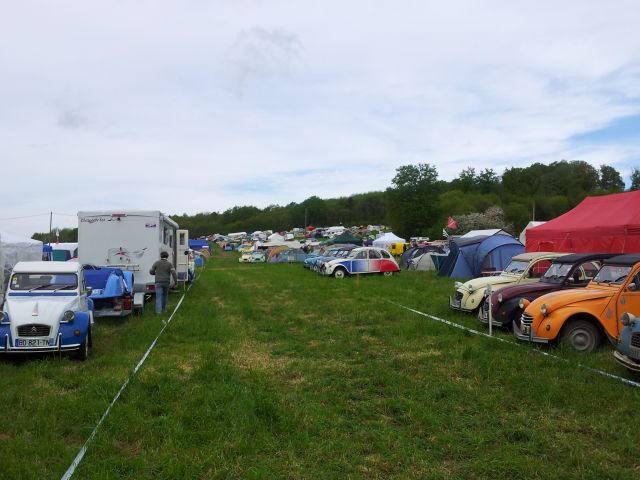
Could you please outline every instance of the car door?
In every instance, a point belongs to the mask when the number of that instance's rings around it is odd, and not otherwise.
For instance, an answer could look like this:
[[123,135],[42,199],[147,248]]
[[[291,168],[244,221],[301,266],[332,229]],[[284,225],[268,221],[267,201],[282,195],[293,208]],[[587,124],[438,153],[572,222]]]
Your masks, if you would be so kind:
[[381,271],[381,263],[382,257],[379,251],[375,250],[369,250],[369,256],[368,273],[377,273]]
[[365,248],[364,250],[358,251],[354,257],[351,263],[351,273],[357,274],[358,273],[364,273],[368,272],[369,267],[368,252]]

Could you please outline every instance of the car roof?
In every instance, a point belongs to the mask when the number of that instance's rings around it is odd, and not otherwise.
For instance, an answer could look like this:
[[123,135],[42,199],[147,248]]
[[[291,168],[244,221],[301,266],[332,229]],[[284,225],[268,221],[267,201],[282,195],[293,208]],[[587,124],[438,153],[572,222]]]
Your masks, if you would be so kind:
[[615,253],[577,253],[565,255],[554,260],[553,263],[576,263],[601,259],[605,260],[621,254]]
[[536,258],[546,256],[553,256],[558,257],[567,255],[567,253],[555,252],[528,252],[516,255],[511,260],[525,261],[529,261]]
[[628,254],[618,255],[610,258],[605,261],[605,264],[620,265],[632,265],[636,263],[640,262],[640,254]]
[[26,273],[77,273],[82,267],[78,262],[72,261],[20,261],[13,268],[13,272]]

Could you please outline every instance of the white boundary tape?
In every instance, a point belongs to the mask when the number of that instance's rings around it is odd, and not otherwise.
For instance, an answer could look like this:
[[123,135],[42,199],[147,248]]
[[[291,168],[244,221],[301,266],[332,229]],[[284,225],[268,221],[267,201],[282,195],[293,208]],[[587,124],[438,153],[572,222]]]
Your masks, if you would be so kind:
[[[527,344],[507,340],[503,338],[493,336],[481,331],[475,330],[439,317],[387,300],[390,303],[399,307],[417,314],[456,328],[466,331],[472,334],[486,337],[501,342],[513,345],[519,347],[523,347]],[[578,363],[578,367],[597,374],[620,381],[632,387],[640,387],[640,383],[629,379]],[[551,358],[570,364],[570,361],[559,356],[537,349],[529,349],[532,351]]]
[[[169,318],[164,324],[162,328],[132,371],[112,400],[88,438],[61,479],[66,480],[70,479],[83,458],[89,446],[103,422],[107,417],[122,393],[126,388],[130,381],[141,367],[144,363],[161,336],[170,323],[184,300],[186,292],[184,292],[174,309]],[[187,289],[187,293],[193,284],[193,281]]]

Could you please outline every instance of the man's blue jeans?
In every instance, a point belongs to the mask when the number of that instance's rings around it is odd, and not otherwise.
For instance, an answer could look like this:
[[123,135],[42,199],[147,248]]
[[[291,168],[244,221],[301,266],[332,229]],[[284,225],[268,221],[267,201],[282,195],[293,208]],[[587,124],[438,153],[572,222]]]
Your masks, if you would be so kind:
[[155,308],[157,315],[165,311],[166,311],[168,294],[170,285],[169,282],[155,283],[155,288],[156,304]]

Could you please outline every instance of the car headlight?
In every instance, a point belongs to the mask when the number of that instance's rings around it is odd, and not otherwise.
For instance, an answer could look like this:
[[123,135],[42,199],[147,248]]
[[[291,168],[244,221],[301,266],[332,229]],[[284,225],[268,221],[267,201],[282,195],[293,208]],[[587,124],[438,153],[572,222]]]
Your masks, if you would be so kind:
[[503,299],[503,297],[501,293],[499,293],[497,297],[498,302],[501,303],[502,303]]
[[623,313],[620,320],[623,325],[626,326],[633,325],[635,321],[636,317],[632,314],[628,312],[624,312],[626,313]]
[[529,300],[528,300],[524,298],[520,298],[518,304],[519,308],[523,310],[526,309],[529,304],[530,304]]
[[468,292],[471,294],[475,292],[476,290],[473,286],[469,286],[468,288]]
[[456,290],[462,287],[464,285],[460,282],[456,282],[458,281],[454,282],[454,287]]
[[64,321],[68,322],[72,322],[73,321],[75,317],[75,313],[73,311],[69,310],[66,310],[63,315]]
[[540,308],[542,315],[546,317],[548,314],[548,308],[546,304],[542,304]]

